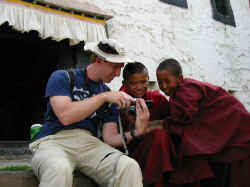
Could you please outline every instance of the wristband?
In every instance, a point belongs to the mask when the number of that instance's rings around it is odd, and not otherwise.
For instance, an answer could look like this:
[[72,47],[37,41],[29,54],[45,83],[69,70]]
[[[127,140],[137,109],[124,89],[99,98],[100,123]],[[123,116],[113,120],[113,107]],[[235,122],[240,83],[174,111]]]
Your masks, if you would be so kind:
[[131,131],[130,129],[130,134],[133,139],[139,142],[141,139],[141,137],[140,136],[136,136],[135,134],[135,130],[133,128]]

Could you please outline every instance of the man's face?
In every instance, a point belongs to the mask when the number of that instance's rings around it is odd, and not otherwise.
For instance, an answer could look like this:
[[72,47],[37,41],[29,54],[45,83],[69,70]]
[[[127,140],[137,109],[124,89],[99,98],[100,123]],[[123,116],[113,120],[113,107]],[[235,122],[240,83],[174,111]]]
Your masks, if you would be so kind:
[[171,71],[167,70],[162,70],[157,72],[157,79],[159,87],[167,96],[170,96],[174,91],[177,87],[181,81],[182,79],[182,74],[181,76],[177,76],[172,73]]
[[148,88],[148,73],[144,72],[140,72],[142,73],[135,73],[129,76],[128,79],[124,84],[129,93],[130,94],[134,97],[138,98],[142,98],[145,94]]
[[124,65],[124,63],[114,63],[105,61],[99,58],[97,58],[97,62],[98,60],[100,67],[101,65],[102,71],[101,76],[103,81],[107,83],[110,83],[115,77],[119,77],[121,72],[121,69]]

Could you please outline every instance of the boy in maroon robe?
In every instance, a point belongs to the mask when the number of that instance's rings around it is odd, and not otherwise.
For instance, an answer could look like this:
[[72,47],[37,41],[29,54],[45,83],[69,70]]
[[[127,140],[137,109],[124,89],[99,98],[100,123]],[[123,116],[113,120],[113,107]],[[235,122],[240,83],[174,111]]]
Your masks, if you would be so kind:
[[[142,137],[138,140],[127,141],[130,156],[137,160],[141,167],[143,172],[143,181],[145,186],[149,185],[156,187],[163,187],[163,174],[168,171],[172,171],[173,169],[170,162],[170,157],[169,150],[171,146],[173,146],[166,131],[156,126],[152,126],[154,127],[146,136]],[[152,91],[148,91],[148,83],[149,77],[147,68],[143,64],[138,62],[128,64],[124,67],[123,74],[123,85],[121,90],[136,98],[142,98],[145,100],[152,100],[153,103],[153,107],[149,109],[151,117],[153,117],[153,115],[157,109],[158,106],[163,103],[168,103],[167,98],[157,90]],[[124,130],[126,131],[133,127],[135,116],[126,111],[123,111],[122,116],[122,122]],[[155,160],[161,161],[156,163]],[[157,170],[157,172],[153,171]]]
[[125,92],[135,98],[142,98],[145,100],[150,100],[154,103],[153,104],[152,108],[149,108],[150,114],[153,114],[156,110],[159,104],[162,103],[167,102],[167,101],[166,97],[162,94],[161,94],[159,90],[148,90],[149,78],[148,71],[146,67],[141,63],[140,62],[136,62],[134,63],[130,63],[125,66],[123,72],[123,80],[122,82],[123,84],[120,90]]
[[[159,111],[168,110],[164,120],[164,127],[170,135],[179,139],[179,143],[176,147],[177,152],[182,155],[182,162],[176,167],[176,171],[172,173],[169,180],[176,181],[180,184],[191,182],[197,182],[201,181],[201,186],[213,186],[246,187],[250,187],[250,115],[241,102],[221,87],[189,78],[183,78],[181,66],[175,59],[167,59],[160,63],[157,69],[157,78],[159,87],[164,93],[170,97],[169,103],[168,107],[159,109]],[[221,165],[224,171],[220,181],[218,178],[218,169]],[[202,179],[212,177],[213,174],[218,180],[202,181]],[[189,173],[199,171],[196,176]],[[205,174],[201,177],[201,173]]]

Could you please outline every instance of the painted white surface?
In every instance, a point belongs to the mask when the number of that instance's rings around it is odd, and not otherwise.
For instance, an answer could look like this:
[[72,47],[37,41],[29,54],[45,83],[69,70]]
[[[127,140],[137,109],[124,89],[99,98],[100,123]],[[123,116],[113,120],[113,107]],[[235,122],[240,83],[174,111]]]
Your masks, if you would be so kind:
[[[228,90],[236,90],[235,96],[242,102],[250,112],[250,11],[249,0],[231,0],[231,4],[234,14],[237,27],[228,26],[216,21],[212,18],[212,8],[209,0],[188,0],[189,9],[184,9],[163,3],[158,0],[83,0],[103,10],[114,17],[108,24],[108,29],[110,37],[118,40],[124,44],[129,51],[130,57],[138,61],[145,63],[149,70],[151,80],[156,80],[155,73],[155,69],[161,60],[169,57],[175,58],[181,62],[184,71],[184,75],[190,77],[205,81],[219,85]],[[111,85],[112,89],[119,89],[121,82],[121,78],[112,81]]]

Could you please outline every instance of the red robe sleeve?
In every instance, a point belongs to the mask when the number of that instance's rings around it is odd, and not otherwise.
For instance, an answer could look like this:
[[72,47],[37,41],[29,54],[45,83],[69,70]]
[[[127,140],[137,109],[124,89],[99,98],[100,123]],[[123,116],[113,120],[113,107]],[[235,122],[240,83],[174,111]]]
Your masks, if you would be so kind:
[[202,88],[197,85],[190,83],[182,83],[177,89],[175,93],[170,97],[169,106],[169,113],[166,117],[165,119],[165,123],[169,124],[180,125],[180,126],[191,125],[199,110],[199,106],[204,94]]
[[[169,130],[169,133],[176,135],[181,138],[180,150],[185,155],[205,155],[217,153],[224,151],[223,161],[225,158],[225,152],[226,150],[230,151],[236,148],[239,150],[237,156],[228,152],[227,155],[227,159],[233,160],[245,157],[250,153],[248,146],[250,141],[250,126],[245,124],[250,124],[250,116],[241,103],[235,98],[223,89],[217,86],[211,84],[198,81],[191,79],[185,79],[174,94],[170,97],[169,108],[169,113],[165,118],[164,123],[164,127]],[[239,156],[241,151],[243,156]],[[243,150],[247,148],[247,152]]]

